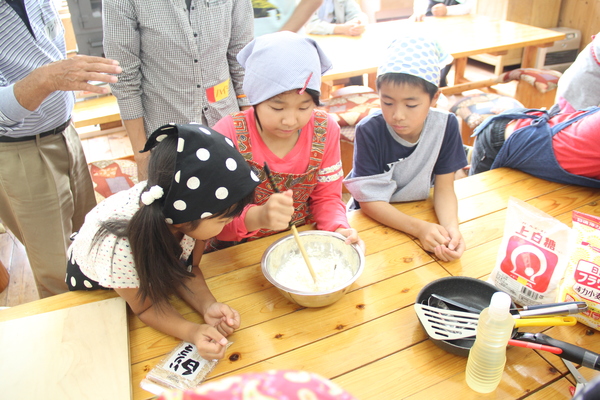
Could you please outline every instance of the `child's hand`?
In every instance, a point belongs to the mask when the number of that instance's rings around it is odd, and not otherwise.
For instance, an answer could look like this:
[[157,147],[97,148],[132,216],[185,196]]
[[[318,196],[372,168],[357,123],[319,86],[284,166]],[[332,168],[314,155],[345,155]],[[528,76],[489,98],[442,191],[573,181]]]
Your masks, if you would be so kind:
[[281,193],[276,193],[270,196],[266,203],[261,206],[260,225],[261,228],[275,230],[282,230],[287,228],[294,212],[293,197],[293,190],[288,190]]
[[351,26],[349,30],[349,35],[352,36],[358,36],[365,32],[365,25],[359,24],[355,24]]
[[343,24],[336,24],[334,29],[334,33],[349,36],[357,36],[363,33],[365,29],[365,25],[358,19],[354,19]]
[[458,228],[452,227],[448,227],[447,231],[451,239],[447,245],[439,246],[440,249],[436,248],[435,253],[440,260],[448,262],[460,258],[466,249],[466,245],[462,236]]
[[424,20],[425,14],[418,13],[416,14],[412,14],[408,19],[413,22],[421,22]]
[[348,244],[358,244],[358,245],[362,250],[364,255],[365,249],[365,244],[363,240],[359,238],[358,233],[355,228],[337,228],[336,232],[341,234],[346,237],[346,239],[345,243]]
[[364,22],[357,18],[347,22],[350,26],[349,30],[348,35],[352,36],[356,36],[360,35],[364,32],[366,27],[365,26]]
[[422,221],[423,223],[416,235],[421,243],[424,249],[429,252],[435,252],[436,247],[443,245],[447,245],[451,239],[449,234],[446,229],[442,226],[437,224]]
[[236,329],[240,327],[240,315],[236,310],[223,303],[215,302],[210,305],[203,316],[206,324],[213,326],[223,335],[226,337],[230,335]]
[[222,359],[224,356],[228,340],[213,327],[206,324],[197,324],[194,332],[193,333],[193,342],[197,349],[200,356],[207,360]]
[[436,4],[438,5],[434,5],[431,10],[432,11],[432,15],[436,17],[439,17],[447,15],[447,9],[446,5],[442,4]]

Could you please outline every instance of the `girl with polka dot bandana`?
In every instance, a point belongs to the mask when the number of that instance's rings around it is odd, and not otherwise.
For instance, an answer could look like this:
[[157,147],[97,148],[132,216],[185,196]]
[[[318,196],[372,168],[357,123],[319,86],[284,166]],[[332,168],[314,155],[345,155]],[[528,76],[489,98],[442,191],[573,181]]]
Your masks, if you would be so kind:
[[[223,230],[209,245],[211,249],[226,247],[239,242],[257,239],[288,229],[289,225],[316,224],[316,229],[337,232],[345,236],[347,243],[361,243],[356,230],[350,227],[341,195],[343,173],[340,155],[340,128],[333,118],[323,111],[318,109],[322,74],[332,67],[330,61],[314,40],[291,32],[278,32],[257,37],[240,51],[237,57],[245,72],[243,90],[253,108],[224,118],[213,127],[232,139],[246,160],[260,176],[262,182],[256,190],[255,203]],[[265,163],[270,168],[273,185],[267,177]]]
[[[228,336],[241,325],[239,313],[225,304],[217,302],[208,288],[198,265],[205,246],[204,242],[217,234],[252,201],[259,180],[236,149],[232,141],[215,131],[198,124],[178,125],[172,124],[161,127],[150,136],[143,151],[151,151],[148,169],[148,181],[141,182],[128,190],[119,192],[100,203],[86,217],[85,222],[70,248],[66,279],[70,290],[113,289],[126,300],[135,314],[146,324],[165,333],[195,344],[200,354],[207,359],[223,358]],[[169,298],[177,294],[203,316],[205,323],[199,324],[186,320],[169,302]]]

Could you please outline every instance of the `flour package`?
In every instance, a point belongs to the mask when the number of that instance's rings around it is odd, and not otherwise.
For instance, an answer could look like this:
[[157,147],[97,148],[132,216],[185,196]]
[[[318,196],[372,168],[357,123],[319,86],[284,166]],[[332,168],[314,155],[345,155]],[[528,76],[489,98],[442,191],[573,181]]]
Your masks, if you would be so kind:
[[600,218],[598,217],[574,211],[572,216],[575,245],[566,270],[564,279],[560,287],[559,294],[557,301],[586,301],[589,310],[575,315],[579,322],[600,331]]
[[489,278],[489,282],[510,295],[515,303],[525,306],[551,303],[555,302],[558,294],[559,285],[563,277],[569,258],[570,252],[572,231],[569,227],[538,209],[518,199],[511,197],[508,203],[506,220],[503,239],[499,249],[496,264]]

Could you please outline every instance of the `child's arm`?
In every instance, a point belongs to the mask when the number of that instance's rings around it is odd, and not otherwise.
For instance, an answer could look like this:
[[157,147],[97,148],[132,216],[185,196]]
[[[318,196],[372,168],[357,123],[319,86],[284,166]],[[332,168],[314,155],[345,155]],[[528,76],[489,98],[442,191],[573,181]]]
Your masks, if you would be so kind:
[[448,234],[449,240],[445,245],[436,250],[436,254],[442,261],[450,261],[461,257],[466,247],[464,240],[459,230],[458,215],[458,203],[454,189],[454,173],[447,173],[449,174],[436,175],[435,180],[433,201],[434,199],[434,208],[440,225],[444,227]]
[[413,13],[409,18],[409,20],[418,22],[423,20],[427,11],[428,4],[428,0],[414,0],[413,5]]
[[196,276],[189,279],[185,282],[187,289],[183,287],[178,291],[179,295],[199,313],[203,316],[205,323],[216,328],[223,336],[229,336],[236,329],[240,327],[240,316],[238,312],[224,303],[217,302],[207,285],[199,266],[194,266],[192,272]]
[[308,21],[305,25],[305,30],[307,34],[324,35],[330,35],[335,33],[335,24],[319,19],[318,13],[315,12]]
[[281,31],[285,31],[298,32],[309,19],[312,14],[321,6],[323,0],[300,0],[296,7],[294,11],[288,20],[280,30]]
[[283,193],[272,194],[265,204],[259,206],[254,204],[247,206],[244,210],[241,215],[233,219],[233,221],[226,225],[221,232],[217,235],[217,239],[224,241],[238,241],[253,235],[260,229],[283,230],[288,228],[294,209],[292,195],[293,192],[290,190]]
[[127,301],[133,312],[147,325],[164,333],[178,338],[184,341],[195,344],[198,349],[199,354],[204,358],[208,360],[223,358],[226,349],[227,339],[213,327],[207,324],[199,324],[186,320],[170,303],[166,303],[160,311],[150,299],[141,302],[138,293],[138,289],[114,289],[118,294]]
[[195,276],[184,282],[188,289],[182,287],[178,292],[180,296],[184,300],[203,316],[205,323],[215,327],[219,332],[225,336],[229,336],[236,329],[240,327],[240,316],[238,312],[225,304],[217,302],[207,285],[202,272],[199,266],[205,247],[205,241],[200,240],[196,240],[192,254],[193,257],[192,262],[193,267],[192,272]]
[[358,235],[357,231],[349,226],[346,212],[346,208],[341,198],[343,174],[340,152],[340,130],[339,126],[329,114],[328,119],[327,137],[321,166],[317,176],[318,181],[316,186],[308,200],[310,210],[315,220],[318,229],[337,232],[346,237],[346,243],[358,243],[364,250],[364,244]]

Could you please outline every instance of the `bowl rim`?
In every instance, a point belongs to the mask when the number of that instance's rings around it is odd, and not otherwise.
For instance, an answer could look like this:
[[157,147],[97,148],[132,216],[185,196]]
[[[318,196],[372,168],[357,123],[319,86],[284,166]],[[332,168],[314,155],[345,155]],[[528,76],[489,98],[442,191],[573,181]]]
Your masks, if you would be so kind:
[[[356,243],[347,245],[352,247],[358,255],[359,259],[359,265],[357,271],[350,279],[339,285],[327,291],[313,292],[308,292],[290,288],[276,281],[274,277],[266,270],[266,258],[277,245],[287,240],[294,240],[294,236],[291,232],[290,234],[278,239],[267,247],[261,259],[261,270],[264,276],[271,284],[277,288],[296,295],[309,296],[327,295],[332,294],[350,286],[352,284],[360,277],[364,269],[365,261],[365,257],[361,248]],[[299,236],[304,236],[313,235],[333,237],[342,241],[346,241],[346,237],[339,233],[335,232],[320,230],[305,230],[307,231],[298,232]]]

